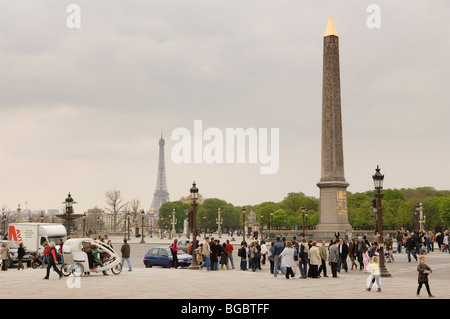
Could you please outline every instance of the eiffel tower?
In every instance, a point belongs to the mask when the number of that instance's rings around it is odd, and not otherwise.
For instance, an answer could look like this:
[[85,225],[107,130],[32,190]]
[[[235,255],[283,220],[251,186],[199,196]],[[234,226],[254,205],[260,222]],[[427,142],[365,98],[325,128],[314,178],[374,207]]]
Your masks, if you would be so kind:
[[159,210],[161,206],[165,203],[170,201],[169,194],[167,190],[167,186],[165,170],[165,160],[164,149],[165,141],[163,138],[162,133],[159,142],[159,158],[158,167],[156,188],[151,206],[151,210],[152,208],[154,213],[154,218],[158,218],[159,214]]

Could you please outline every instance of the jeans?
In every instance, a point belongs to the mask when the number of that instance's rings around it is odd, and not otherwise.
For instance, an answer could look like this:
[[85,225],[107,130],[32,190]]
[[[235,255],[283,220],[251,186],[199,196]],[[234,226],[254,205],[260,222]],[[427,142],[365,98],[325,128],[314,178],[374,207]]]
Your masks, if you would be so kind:
[[49,279],[50,270],[52,267],[54,271],[57,272],[60,277],[64,276],[63,275],[62,272],[58,269],[57,265],[53,262],[50,262],[47,267],[47,269],[46,276],[43,278],[48,279]]
[[247,259],[242,257],[241,256],[241,260],[240,269],[243,270],[247,270]]
[[232,253],[229,253],[228,256],[228,258],[231,264],[233,270],[235,268],[234,265]]
[[397,253],[402,253],[402,243],[403,242],[399,241],[397,243]]
[[417,262],[417,258],[415,250],[411,250],[411,251],[407,249],[406,250],[408,261],[409,262],[411,262],[411,258],[410,255],[411,253]]
[[201,265],[200,267],[202,268],[205,267],[208,269],[206,270],[211,270],[211,265],[210,256],[205,256],[204,254],[204,261]]
[[308,259],[306,258],[301,258],[301,260],[299,262],[299,266],[300,272],[302,277],[306,277],[307,275],[307,271]]
[[281,260],[278,255],[275,255],[274,258],[274,267],[273,274],[275,278],[277,275],[277,271],[278,269],[282,271],[284,273],[281,267]]
[[[381,289],[380,279],[380,275],[372,275],[376,282],[379,290],[380,289]],[[371,280],[368,288],[371,289],[374,283],[371,281],[373,280]]]
[[129,270],[133,269],[132,268],[130,258],[123,258],[122,256],[121,264],[123,268],[124,262],[126,259],[128,266]]
[[347,261],[347,257],[341,257],[339,258],[338,267],[338,272],[340,272],[342,264],[344,264],[344,269],[346,273],[348,270]]

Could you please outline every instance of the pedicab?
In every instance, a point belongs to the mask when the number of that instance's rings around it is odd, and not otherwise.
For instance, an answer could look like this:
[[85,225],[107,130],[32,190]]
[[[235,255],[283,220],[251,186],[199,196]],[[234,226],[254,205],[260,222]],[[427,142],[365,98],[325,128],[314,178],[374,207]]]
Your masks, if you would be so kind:
[[[78,277],[84,274],[103,272],[106,274],[106,271],[111,270],[112,273],[116,275],[120,274],[122,270],[121,260],[119,256],[111,247],[100,241],[89,238],[74,238],[66,241],[63,246],[63,253],[64,263],[61,268],[62,273],[66,276],[72,274]],[[94,255],[98,255],[98,259],[94,259]]]

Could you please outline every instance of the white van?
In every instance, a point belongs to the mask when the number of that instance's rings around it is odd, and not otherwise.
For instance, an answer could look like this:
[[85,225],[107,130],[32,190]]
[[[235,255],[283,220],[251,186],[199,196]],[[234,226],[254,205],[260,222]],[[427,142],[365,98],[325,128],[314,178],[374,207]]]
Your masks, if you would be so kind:
[[59,239],[62,239],[64,243],[67,238],[66,228],[62,224],[50,223],[10,223],[8,231],[8,240],[21,242],[26,249],[40,253],[44,252],[42,244],[45,242],[49,243],[54,242],[56,246],[57,250],[59,250]]

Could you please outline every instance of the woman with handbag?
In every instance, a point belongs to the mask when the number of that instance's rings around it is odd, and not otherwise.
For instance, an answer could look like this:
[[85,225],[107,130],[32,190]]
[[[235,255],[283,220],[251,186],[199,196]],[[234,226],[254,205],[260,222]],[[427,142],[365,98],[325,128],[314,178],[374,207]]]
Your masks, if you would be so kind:
[[279,256],[280,259],[281,257],[281,266],[286,269],[285,273],[286,279],[289,279],[289,275],[291,278],[295,278],[295,276],[292,269],[295,265],[294,256],[296,255],[296,251],[293,247],[293,246],[292,242],[288,241],[287,240],[286,245],[286,246]]

